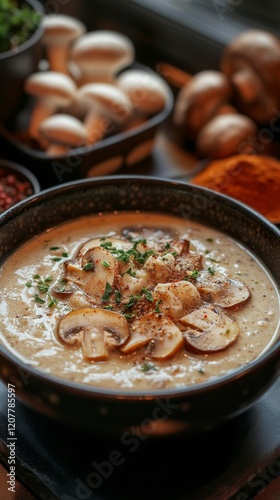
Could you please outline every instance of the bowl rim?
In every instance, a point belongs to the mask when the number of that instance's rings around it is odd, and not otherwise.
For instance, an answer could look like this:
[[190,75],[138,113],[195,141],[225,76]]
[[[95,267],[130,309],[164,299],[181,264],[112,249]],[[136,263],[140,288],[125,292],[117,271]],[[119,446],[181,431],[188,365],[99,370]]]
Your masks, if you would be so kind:
[[44,9],[42,5],[39,1],[35,0],[23,0],[31,6],[34,11],[41,14],[41,19],[36,29],[29,38],[19,45],[14,49],[10,49],[6,51],[0,53],[0,62],[10,58],[14,57],[23,52],[27,50],[38,42],[43,35],[43,31],[42,20],[44,16]]
[[[114,399],[126,401],[153,400],[160,398],[184,398],[212,391],[225,386],[239,379],[243,379],[248,375],[254,373],[274,359],[280,359],[280,335],[279,338],[254,359],[247,364],[201,383],[182,387],[176,387],[164,389],[151,389],[132,390],[127,388],[126,390],[114,389],[78,382],[52,375],[24,362],[19,355],[18,357],[4,345],[0,343],[0,357],[3,356],[23,371],[44,382],[49,382],[56,387],[68,392],[73,392],[77,395],[85,396],[89,398],[103,400]],[[280,230],[266,218],[250,207],[243,203],[228,196],[200,186],[192,185],[191,183],[169,179],[136,175],[120,175],[116,176],[106,176],[69,182],[46,189],[16,204],[0,215],[0,228],[10,221],[34,206],[39,201],[43,202],[54,197],[58,197],[63,193],[70,191],[82,190],[98,184],[111,185],[117,182],[118,185],[129,182],[134,182],[142,184],[159,183],[172,189],[181,189],[187,186],[201,193],[205,193],[222,201],[226,204],[244,211],[261,223],[280,240]],[[276,329],[279,330],[280,318]]]

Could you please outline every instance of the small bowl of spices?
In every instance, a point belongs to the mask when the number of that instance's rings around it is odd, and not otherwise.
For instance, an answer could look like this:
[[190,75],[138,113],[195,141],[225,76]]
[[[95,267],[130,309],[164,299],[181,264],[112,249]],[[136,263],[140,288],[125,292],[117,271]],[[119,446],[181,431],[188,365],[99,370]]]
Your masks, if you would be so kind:
[[34,175],[26,168],[18,164],[6,160],[0,159],[0,213],[2,213],[17,203],[40,191],[40,186],[38,181]]

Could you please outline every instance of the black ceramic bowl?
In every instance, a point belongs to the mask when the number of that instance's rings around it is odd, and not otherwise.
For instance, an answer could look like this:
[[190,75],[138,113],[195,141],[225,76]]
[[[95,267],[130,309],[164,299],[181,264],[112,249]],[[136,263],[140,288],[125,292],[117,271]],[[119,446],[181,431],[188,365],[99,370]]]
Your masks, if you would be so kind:
[[[156,134],[159,128],[169,116],[173,108],[173,95],[169,86],[162,80],[166,93],[166,102],[163,110],[148,119],[142,124],[130,130],[114,134],[88,147],[85,146],[71,149],[64,155],[51,156],[42,151],[35,150],[17,138],[12,130],[17,130],[16,124],[9,128],[0,124],[0,145],[4,150],[7,158],[15,158],[22,164],[27,166],[39,180],[42,187],[46,188],[56,185],[87,177],[93,177],[110,174],[125,166],[130,167],[143,160],[151,154]],[[16,121],[23,122],[27,128],[31,108],[30,106],[21,111]],[[150,74],[155,74],[152,70],[136,62],[131,68],[140,69]]]
[[[280,370],[280,338],[275,343],[253,362],[235,371],[222,376],[218,379],[190,387],[175,389],[140,391],[130,394],[124,391],[98,388],[71,382],[39,371],[25,364],[4,347],[0,347],[0,374],[3,382],[15,384],[17,396],[25,403],[45,414],[75,427],[100,434],[121,433],[125,440],[125,429],[131,426],[148,433],[171,434],[183,431],[192,434],[211,428],[247,409],[273,382]],[[279,251],[280,233],[273,225],[253,211],[239,203],[212,191],[182,183],[143,177],[110,177],[92,180],[80,181],[46,191],[11,209],[0,218],[0,264],[28,239],[52,226],[77,217],[104,211],[131,210],[156,211],[190,218],[225,232],[254,252],[270,271],[279,286],[280,280]]]

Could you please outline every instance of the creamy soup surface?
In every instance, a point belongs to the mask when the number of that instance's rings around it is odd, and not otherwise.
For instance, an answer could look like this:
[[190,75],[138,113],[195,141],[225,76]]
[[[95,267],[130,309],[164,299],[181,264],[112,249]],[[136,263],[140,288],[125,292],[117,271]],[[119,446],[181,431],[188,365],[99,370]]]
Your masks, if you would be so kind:
[[0,275],[0,296],[1,342],[27,363],[56,376],[95,386],[130,390],[181,387],[203,382],[244,365],[254,359],[276,339],[279,316],[279,296],[269,275],[250,253],[224,234],[195,223],[169,216],[145,213],[115,213],[85,217],[51,229],[30,241],[12,255],[3,266]]

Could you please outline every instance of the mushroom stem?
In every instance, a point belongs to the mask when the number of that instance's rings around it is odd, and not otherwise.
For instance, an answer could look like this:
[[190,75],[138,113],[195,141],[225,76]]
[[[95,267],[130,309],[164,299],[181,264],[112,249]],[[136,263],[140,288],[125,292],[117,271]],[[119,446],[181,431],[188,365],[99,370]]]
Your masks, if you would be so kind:
[[45,149],[48,144],[41,136],[39,131],[39,127],[41,123],[55,112],[55,106],[52,106],[50,102],[46,99],[42,99],[37,102],[34,107],[30,119],[29,130],[29,134],[31,138],[36,139],[40,143],[41,147]]
[[69,75],[68,62],[68,46],[62,45],[60,46],[56,45],[54,46],[50,45],[47,49],[47,58],[49,62],[49,64],[50,70],[62,73],[68,75]]
[[91,111],[86,117],[84,124],[86,131],[89,143],[94,144],[99,141],[102,140],[112,127],[115,128],[111,120],[105,118]]

